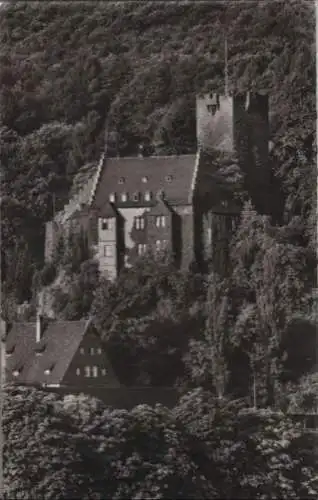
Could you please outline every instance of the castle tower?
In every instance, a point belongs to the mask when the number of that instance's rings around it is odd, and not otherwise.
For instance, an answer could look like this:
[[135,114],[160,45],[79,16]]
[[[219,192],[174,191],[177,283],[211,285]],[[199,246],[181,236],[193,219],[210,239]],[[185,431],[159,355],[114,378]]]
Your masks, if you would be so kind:
[[99,267],[101,274],[112,280],[116,279],[118,271],[118,264],[117,225],[117,213],[113,206],[109,203],[101,212],[100,216],[98,219],[98,253]]

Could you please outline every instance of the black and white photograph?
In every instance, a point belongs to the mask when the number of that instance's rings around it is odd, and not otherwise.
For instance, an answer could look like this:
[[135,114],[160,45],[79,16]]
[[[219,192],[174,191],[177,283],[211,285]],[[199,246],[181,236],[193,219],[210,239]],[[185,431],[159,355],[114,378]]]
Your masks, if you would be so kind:
[[316,74],[318,2],[314,0],[106,1],[11,1],[0,1],[0,222],[1,226],[0,369],[0,498],[4,500],[83,500],[318,499],[318,416],[317,153]]

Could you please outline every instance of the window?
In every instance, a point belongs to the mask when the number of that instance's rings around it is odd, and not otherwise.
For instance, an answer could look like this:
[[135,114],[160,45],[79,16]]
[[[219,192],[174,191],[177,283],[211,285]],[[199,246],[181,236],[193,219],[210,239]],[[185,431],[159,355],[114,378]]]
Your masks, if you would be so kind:
[[113,193],[111,193],[109,197],[109,201],[112,203],[116,202],[115,201],[115,194]]
[[105,245],[104,248],[104,257],[112,257],[113,255],[113,250],[112,246],[108,245]]
[[120,177],[118,182],[120,183],[118,184],[124,184],[125,180],[124,177]]
[[151,201],[151,193],[148,191],[146,191],[144,197],[145,201]]
[[210,103],[208,106],[207,104],[207,108],[208,112],[212,114],[212,116],[215,115],[215,114],[217,110],[217,106],[214,104],[211,105]]
[[136,229],[141,230],[143,230],[145,226],[145,219],[142,217],[136,217],[135,220],[135,225]]
[[137,249],[138,255],[144,255],[142,254],[146,253],[147,247],[147,245],[145,244],[138,244]]
[[91,375],[91,373],[90,366],[85,366],[85,371],[84,369],[85,373],[85,377],[90,377]]
[[102,368],[101,373],[104,377],[107,373],[107,370],[104,368]]
[[106,218],[104,219],[102,219],[102,230],[112,230],[113,228],[112,219]]
[[139,201],[139,193],[134,193],[133,198],[134,201]]
[[102,354],[102,350],[99,346],[97,349],[97,354],[100,354],[98,355]]
[[93,366],[92,369],[92,373],[93,377],[96,377],[94,378],[98,377],[98,368],[97,366]]
[[157,251],[161,250],[161,240],[157,240],[156,243],[156,249]]
[[46,369],[44,372],[45,375],[49,375],[51,372],[51,370],[50,369]]
[[19,370],[13,370],[12,375],[13,373],[14,378],[15,377],[19,376],[20,372]]
[[122,193],[121,198],[121,200],[122,202],[126,202],[128,198],[127,195],[127,193]]
[[76,375],[79,376],[80,374],[80,368],[77,368],[76,371]]
[[80,354],[84,354],[85,352],[84,348],[82,346],[80,349]]
[[142,181],[143,183],[147,183],[148,182],[148,178],[149,177],[146,176],[142,177]]
[[165,227],[166,225],[166,217],[164,216],[157,216],[156,219],[156,227]]
[[91,347],[90,350],[90,354],[92,355],[96,354],[95,353],[94,347]]

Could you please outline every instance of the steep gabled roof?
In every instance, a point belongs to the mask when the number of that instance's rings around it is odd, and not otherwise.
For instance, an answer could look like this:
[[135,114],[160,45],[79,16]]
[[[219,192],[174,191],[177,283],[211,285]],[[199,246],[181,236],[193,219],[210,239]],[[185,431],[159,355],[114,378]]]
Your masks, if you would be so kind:
[[158,198],[156,205],[153,206],[147,213],[147,215],[152,215],[156,216],[165,215],[170,215],[174,212],[173,211],[166,201],[163,199]]
[[100,217],[115,217],[119,214],[118,213],[116,209],[112,203],[108,202],[107,203],[106,202],[102,208],[101,206],[99,213]]
[[[49,321],[43,333],[43,335],[39,343],[36,342],[36,323],[32,322],[14,323],[8,333],[6,340],[6,353],[13,351],[6,359],[7,376],[9,380],[19,383],[26,384],[57,384],[61,383],[72,360],[91,322],[86,320],[79,321]],[[12,373],[15,370],[19,370],[19,375],[14,377]],[[45,370],[50,370],[50,374],[45,374]]]
[[[109,158],[104,161],[103,169],[100,175],[94,198],[93,207],[100,209],[109,198],[110,194],[116,194],[127,193],[132,196],[136,193],[143,195],[147,192],[151,192],[155,201],[155,195],[159,190],[163,190],[168,201],[173,204],[188,204],[191,198],[192,182],[195,165],[196,155],[183,155],[179,156],[165,156],[118,158]],[[120,205],[120,199],[115,203]]]

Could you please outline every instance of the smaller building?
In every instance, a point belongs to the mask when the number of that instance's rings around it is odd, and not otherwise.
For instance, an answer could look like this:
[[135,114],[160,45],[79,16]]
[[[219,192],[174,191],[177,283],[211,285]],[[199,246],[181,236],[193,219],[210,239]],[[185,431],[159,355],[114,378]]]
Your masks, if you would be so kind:
[[12,384],[34,387],[62,395],[83,393],[101,400],[107,405],[117,408],[132,408],[139,404],[145,404],[154,405],[159,403],[172,408],[178,400],[178,393],[173,387],[128,387],[120,384],[120,379],[114,371],[103,344],[93,325],[92,320],[68,321],[53,321],[38,315],[35,322],[18,322],[11,324],[1,321],[1,353],[0,364],[2,385],[5,382]]
[[54,321],[38,315],[35,322],[17,322],[10,325],[2,322],[2,375],[6,382],[43,387],[78,387],[85,393],[90,386],[114,388],[121,386],[113,370],[102,343],[93,325],[91,320],[69,321]]

